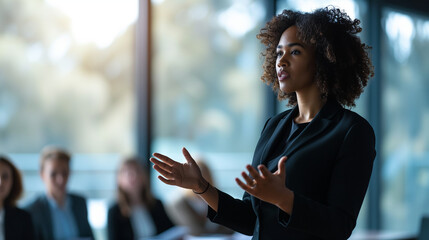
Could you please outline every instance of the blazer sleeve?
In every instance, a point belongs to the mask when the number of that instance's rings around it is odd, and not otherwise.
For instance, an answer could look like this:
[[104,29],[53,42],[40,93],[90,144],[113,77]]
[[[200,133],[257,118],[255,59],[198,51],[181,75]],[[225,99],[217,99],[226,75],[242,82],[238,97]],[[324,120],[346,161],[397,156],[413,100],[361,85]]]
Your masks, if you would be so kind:
[[357,123],[351,127],[345,136],[337,158],[332,168],[330,187],[327,194],[327,203],[323,204],[299,194],[295,193],[294,205],[290,216],[279,209],[279,218],[280,222],[284,227],[296,229],[300,231],[306,232],[323,239],[347,239],[351,234],[356,224],[356,220],[368,186],[375,156],[375,137],[371,126],[366,121]]
[[246,235],[252,235],[254,231],[255,226],[256,216],[253,210],[250,198],[250,195],[246,192],[244,193],[243,200],[235,199],[229,195],[219,190],[218,191],[219,195],[218,210],[216,213],[212,208],[208,207],[208,218],[213,222],[220,224],[233,230],[242,233]]
[[24,210],[28,212],[30,214],[35,237],[34,238],[38,240],[48,239],[52,238],[52,229],[52,225],[50,216],[43,199],[40,195],[39,197],[35,199],[32,203],[25,207]]

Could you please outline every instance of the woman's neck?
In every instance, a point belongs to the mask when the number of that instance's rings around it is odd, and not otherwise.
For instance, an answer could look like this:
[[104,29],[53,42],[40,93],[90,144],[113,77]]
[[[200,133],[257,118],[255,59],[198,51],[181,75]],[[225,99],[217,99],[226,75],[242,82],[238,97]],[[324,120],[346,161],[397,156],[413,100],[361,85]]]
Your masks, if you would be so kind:
[[321,95],[320,91],[316,88],[311,88],[313,89],[309,89],[306,93],[298,92],[296,93],[297,97],[297,102],[299,111],[298,115],[294,119],[296,123],[303,123],[312,121],[317,114],[319,112],[326,102],[326,98],[322,98]]
[[132,193],[134,194],[129,194],[130,205],[131,204],[133,206],[142,205],[143,202],[141,198],[141,195],[137,193]]

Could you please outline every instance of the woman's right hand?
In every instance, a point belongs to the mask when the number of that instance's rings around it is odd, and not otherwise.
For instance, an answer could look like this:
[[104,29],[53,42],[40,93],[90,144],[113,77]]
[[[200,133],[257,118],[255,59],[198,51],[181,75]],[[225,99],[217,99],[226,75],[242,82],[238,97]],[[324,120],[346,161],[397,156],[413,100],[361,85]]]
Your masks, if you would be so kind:
[[185,188],[194,190],[196,192],[200,192],[204,190],[208,183],[202,176],[199,166],[197,165],[195,161],[186,149],[187,148],[183,148],[182,151],[187,163],[180,163],[175,161],[168,157],[159,153],[154,153],[152,158],[149,160],[154,164],[153,168],[162,175],[157,177],[163,182],[169,185],[173,185]]

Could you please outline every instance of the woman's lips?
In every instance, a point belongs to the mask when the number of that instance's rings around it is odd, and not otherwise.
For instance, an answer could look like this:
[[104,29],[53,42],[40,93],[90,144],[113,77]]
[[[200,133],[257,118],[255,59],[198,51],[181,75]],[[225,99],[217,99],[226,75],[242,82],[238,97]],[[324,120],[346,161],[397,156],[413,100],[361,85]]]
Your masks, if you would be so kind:
[[280,71],[278,74],[278,77],[279,81],[283,81],[287,79],[289,76],[289,74],[288,73],[284,71]]

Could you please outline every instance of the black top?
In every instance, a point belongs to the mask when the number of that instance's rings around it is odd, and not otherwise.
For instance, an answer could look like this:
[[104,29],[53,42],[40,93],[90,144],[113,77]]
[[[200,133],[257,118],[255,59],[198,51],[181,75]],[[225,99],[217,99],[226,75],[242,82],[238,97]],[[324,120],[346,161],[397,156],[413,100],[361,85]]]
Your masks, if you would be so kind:
[[307,126],[311,122],[301,123],[297,123],[293,120],[289,122],[288,122],[286,126],[284,127],[283,132],[282,134],[285,140],[284,141],[280,141],[276,147],[272,152],[270,156],[271,160],[267,161],[266,165],[267,165],[268,168],[274,168],[277,166],[278,162],[277,157],[281,158],[284,151],[291,142],[300,135],[300,134]]
[[310,122],[302,123],[296,123],[295,121],[291,121],[292,125],[291,130],[288,137],[287,142],[289,142],[296,138],[305,128],[305,127],[309,125]]
[[298,107],[279,114],[268,120],[262,132],[256,147],[253,159],[252,166],[256,168],[260,164],[265,164],[271,172],[275,172],[277,168],[277,163],[282,156],[287,156],[285,185],[294,192],[294,200],[292,214],[288,215],[277,207],[252,196],[245,191],[242,200],[234,199],[226,193],[219,191],[218,211],[209,208],[208,217],[215,222],[247,235],[253,235],[253,239],[268,239],[272,240],[281,239],[346,239],[351,235],[367,189],[375,156],[375,138],[373,130],[367,121],[354,112],[345,109],[335,101],[329,100],[312,121],[302,129],[300,134],[288,139],[287,128],[293,127],[292,122],[298,111]]
[[[108,240],[134,240],[134,234],[130,218],[122,215],[119,208],[119,206],[116,202],[113,206],[111,206],[108,212]],[[153,207],[149,209],[149,212],[156,228],[156,234],[159,234],[172,227],[173,227],[173,223],[168,216],[161,201],[157,200]]]
[[8,206],[4,208],[5,213],[4,218],[4,228],[5,240],[34,240],[35,238],[34,227],[31,218],[30,214],[24,210],[14,207]]

